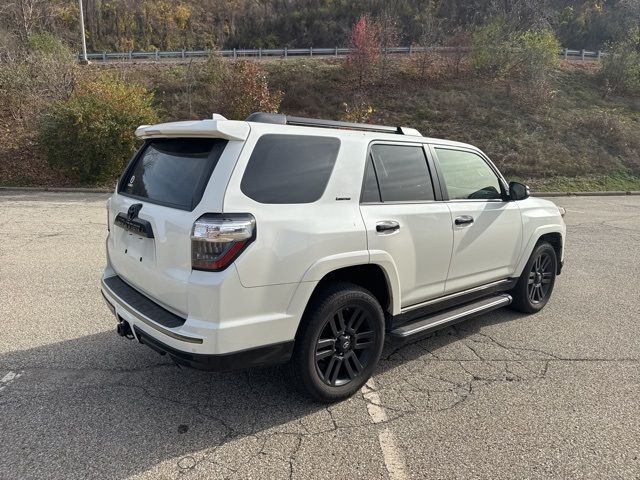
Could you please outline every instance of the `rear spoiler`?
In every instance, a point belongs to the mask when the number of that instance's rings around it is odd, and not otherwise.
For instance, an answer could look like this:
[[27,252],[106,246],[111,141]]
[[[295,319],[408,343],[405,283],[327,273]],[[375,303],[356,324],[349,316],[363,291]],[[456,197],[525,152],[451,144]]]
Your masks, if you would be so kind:
[[241,141],[246,140],[250,130],[250,126],[247,122],[239,121],[230,121],[219,115],[214,115],[212,119],[189,121],[174,122],[151,125],[142,125],[136,129],[135,134],[138,138],[144,139],[155,138],[198,137],[203,138],[217,138]]

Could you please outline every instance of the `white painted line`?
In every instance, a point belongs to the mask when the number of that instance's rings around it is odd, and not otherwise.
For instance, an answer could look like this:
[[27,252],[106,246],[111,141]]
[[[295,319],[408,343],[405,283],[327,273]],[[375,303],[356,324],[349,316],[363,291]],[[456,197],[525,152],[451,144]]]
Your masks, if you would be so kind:
[[389,428],[385,428],[379,435],[379,442],[382,450],[387,471],[391,480],[404,480],[408,478],[405,463],[401,453],[396,443],[395,437]]
[[10,371],[0,379],[0,391],[4,390],[9,383],[18,378],[22,375],[21,374]]
[[[384,428],[378,435],[379,442],[383,455],[385,466],[389,476],[390,480],[404,480],[408,478],[406,465],[393,433],[389,428]],[[367,401],[367,406],[368,412],[374,424],[385,422],[389,419],[382,404],[373,379],[370,379],[362,389],[363,396]]]
[[0,378],[0,383],[8,383],[17,378],[21,375],[11,371],[5,375],[1,380]]
[[368,401],[367,406],[368,412],[374,424],[381,423],[387,421],[388,419],[385,409],[381,404],[381,401],[378,393],[375,389],[375,384],[371,378],[362,389],[363,397]]

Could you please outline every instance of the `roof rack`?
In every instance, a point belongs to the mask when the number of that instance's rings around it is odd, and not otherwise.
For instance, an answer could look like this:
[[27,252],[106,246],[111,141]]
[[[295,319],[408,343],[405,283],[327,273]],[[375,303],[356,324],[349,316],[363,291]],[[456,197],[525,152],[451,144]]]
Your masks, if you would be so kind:
[[251,114],[246,120],[247,122],[268,123],[272,124],[304,126],[323,128],[334,128],[361,131],[417,136],[423,136],[416,129],[404,127],[397,127],[338,121],[288,116],[283,114],[278,114],[259,112]]

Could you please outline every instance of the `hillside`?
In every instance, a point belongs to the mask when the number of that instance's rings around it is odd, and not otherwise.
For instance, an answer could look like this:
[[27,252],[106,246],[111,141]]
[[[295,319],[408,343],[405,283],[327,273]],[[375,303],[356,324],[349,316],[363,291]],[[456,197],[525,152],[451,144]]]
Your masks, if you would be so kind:
[[[527,181],[537,190],[640,190],[640,98],[617,96],[603,97],[596,64],[564,63],[552,78],[551,98],[542,100],[516,83],[482,79],[464,73],[450,79],[444,73],[416,79],[405,59],[393,66],[386,82],[370,86],[365,93],[357,93],[345,82],[340,61],[291,59],[260,63],[267,74],[272,89],[284,92],[280,110],[286,114],[334,119],[345,118],[384,124],[413,126],[428,136],[464,141],[479,146],[490,156],[508,177]],[[142,83],[155,92],[155,103],[165,121],[207,117],[219,107],[212,103],[202,85],[187,85],[189,66],[147,65],[89,68],[82,75],[97,76],[109,69],[130,82]],[[70,186],[72,182],[47,166],[28,125],[22,127],[5,116],[0,122],[0,185],[37,185]]]
[[[280,47],[321,47],[346,46],[349,41],[351,27],[362,14],[369,13],[387,26],[393,26],[395,40],[404,45],[425,42],[440,43],[461,32],[468,32],[492,18],[505,17],[516,23],[520,28],[551,27],[562,44],[570,48],[600,49],[639,21],[640,5],[637,1],[621,0],[595,1],[575,0],[511,1],[431,0],[354,0],[347,1],[325,0],[136,0],[84,0],[88,48],[92,51],[162,50],[199,49],[220,46],[229,48]],[[11,42],[11,37],[25,39],[35,33],[46,31],[64,39],[74,51],[78,51],[78,0],[20,0],[6,3],[0,9],[0,52]]]

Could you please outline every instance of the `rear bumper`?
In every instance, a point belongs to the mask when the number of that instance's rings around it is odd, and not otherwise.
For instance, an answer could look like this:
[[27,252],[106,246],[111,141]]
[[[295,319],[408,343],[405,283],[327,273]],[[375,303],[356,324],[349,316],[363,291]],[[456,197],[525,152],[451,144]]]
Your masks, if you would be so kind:
[[293,350],[294,341],[270,345],[242,351],[225,354],[212,355],[191,353],[175,349],[161,342],[134,326],[133,328],[135,335],[139,342],[153,349],[162,355],[168,354],[177,364],[201,370],[214,371],[227,371],[287,362],[290,358]]
[[[211,353],[199,351],[207,339],[185,334],[180,330],[187,320],[167,310],[126,283],[115,274],[102,279],[101,286],[102,294],[108,306],[119,322],[127,322],[138,341],[163,355],[168,354],[177,364],[198,369],[212,371],[225,371],[286,362],[290,359],[294,344],[293,340],[222,353]],[[157,337],[166,338],[166,342]]]
[[120,320],[129,320],[131,324],[135,318],[135,323],[140,322],[173,339],[192,344],[202,344],[204,339],[179,333],[175,330],[185,323],[184,319],[170,312],[125,283],[118,275],[102,278],[101,284],[102,294],[110,308]]

